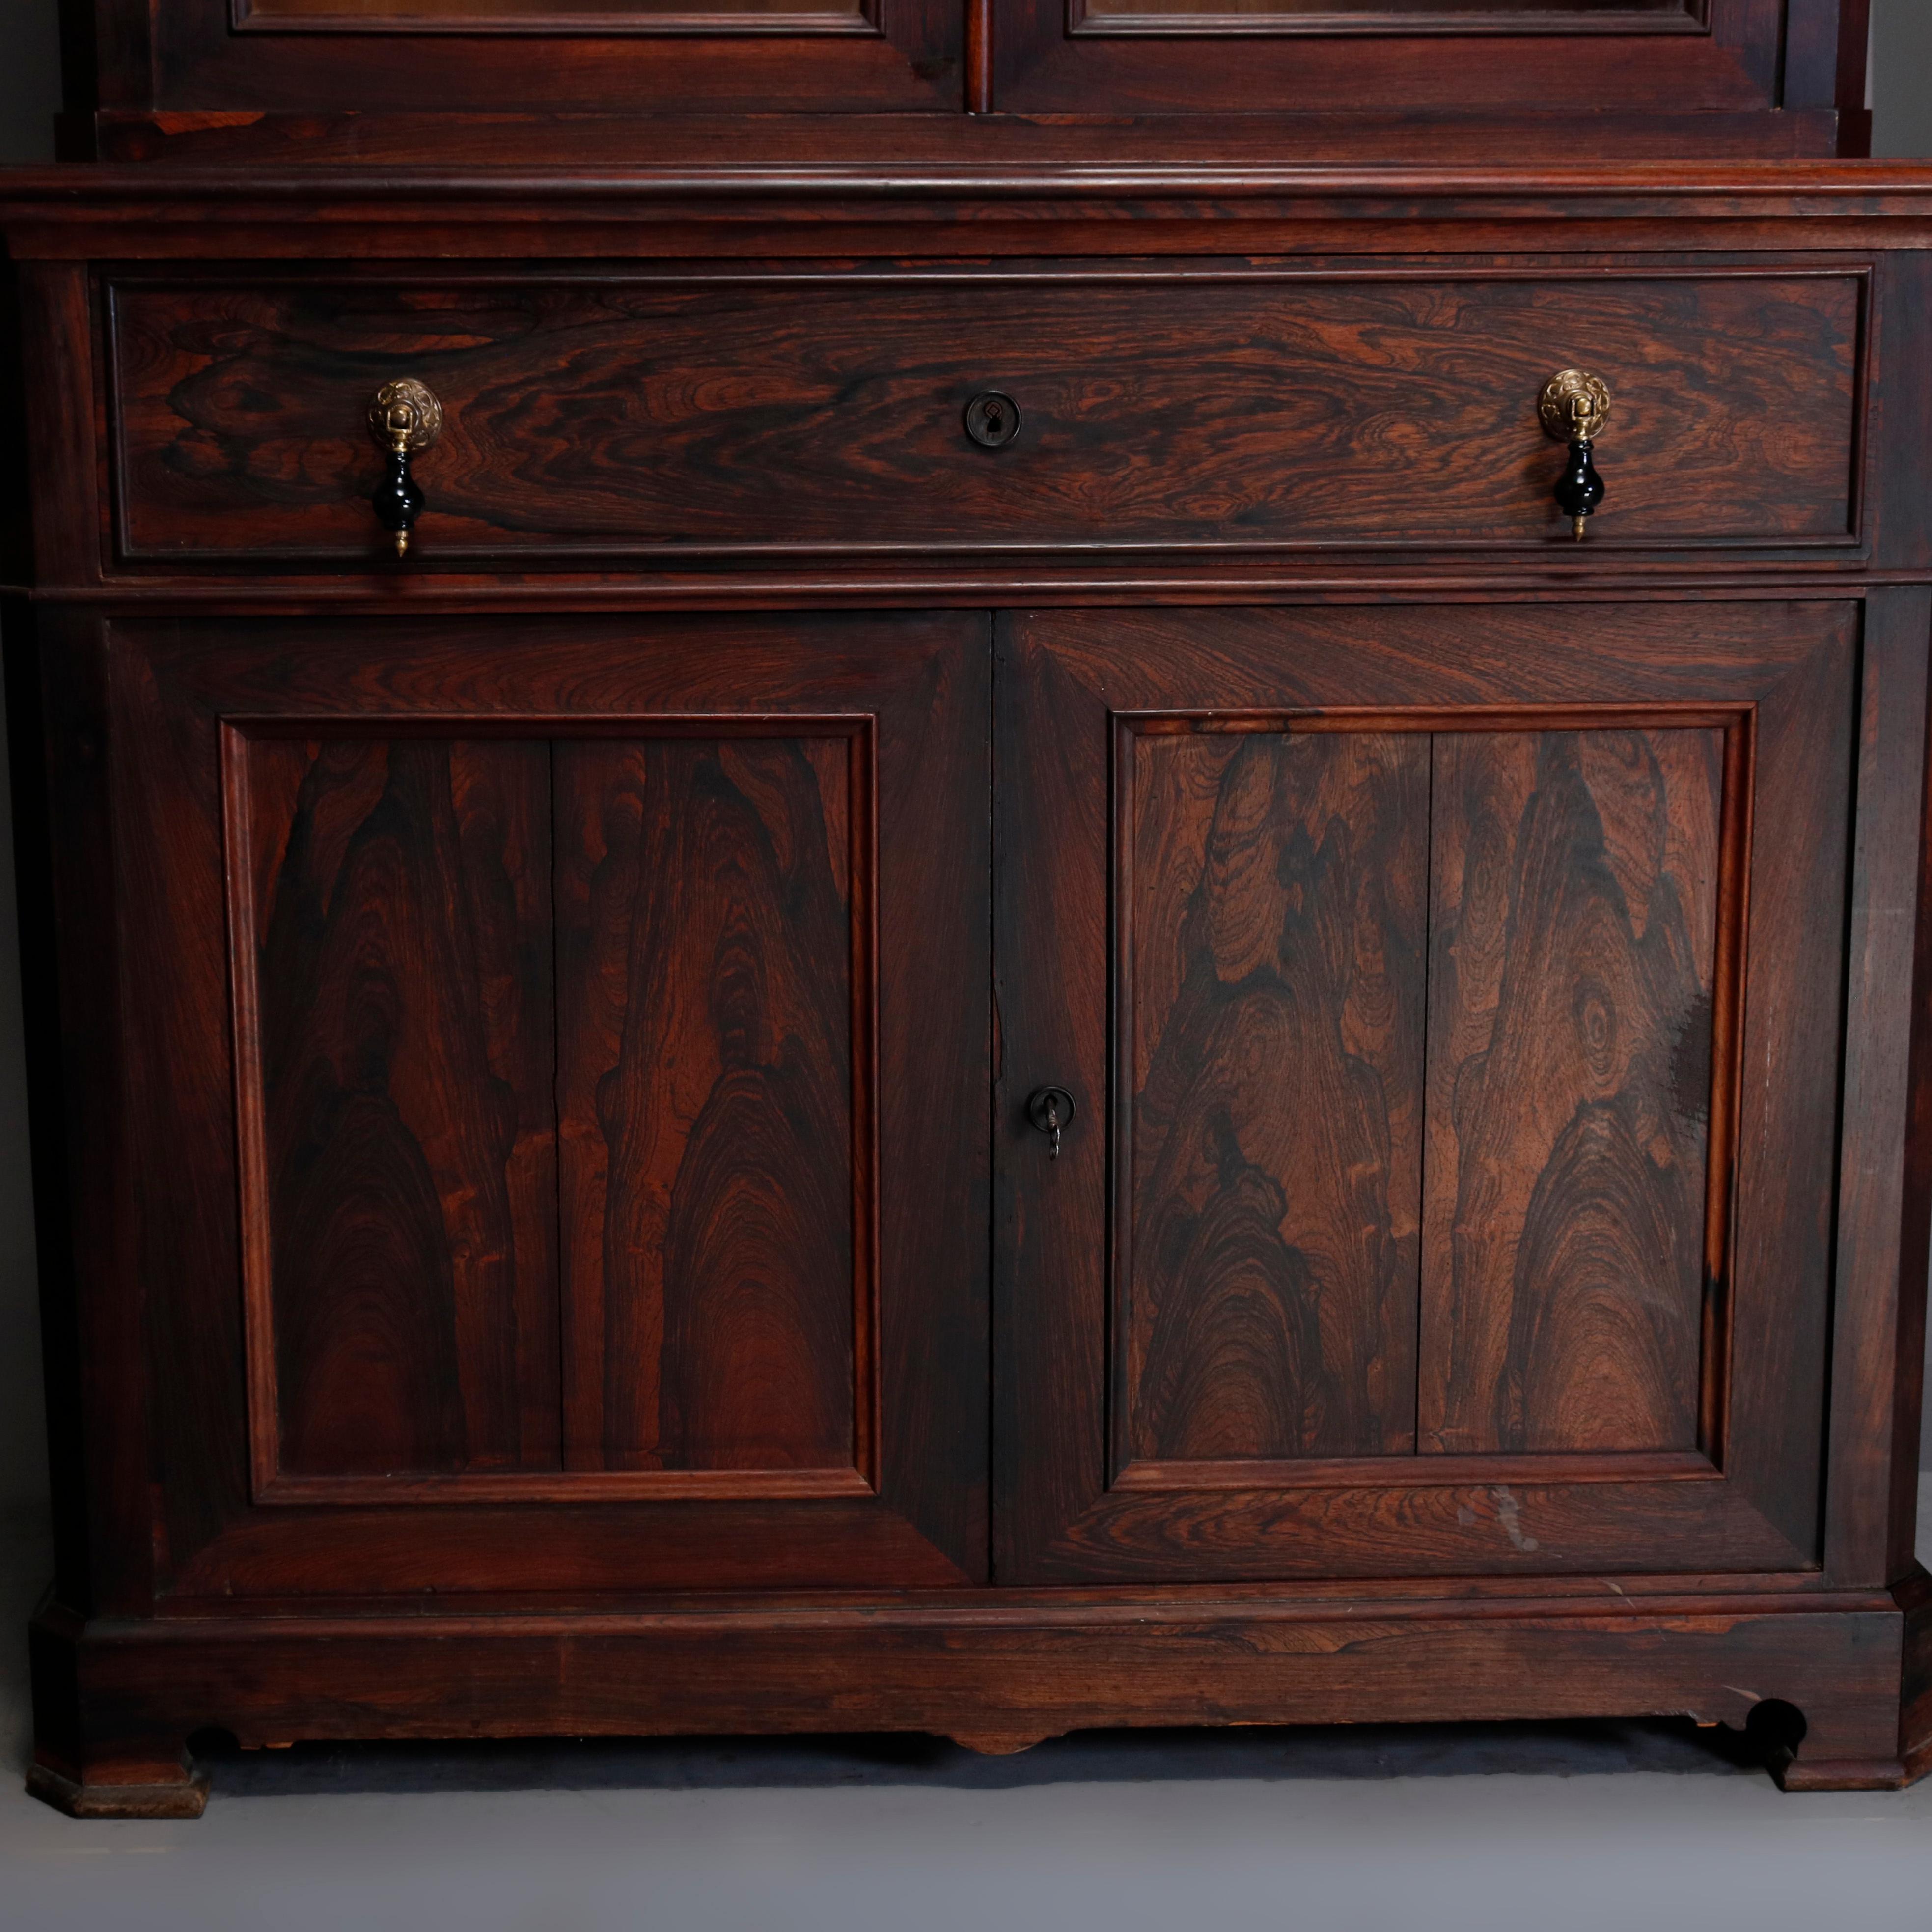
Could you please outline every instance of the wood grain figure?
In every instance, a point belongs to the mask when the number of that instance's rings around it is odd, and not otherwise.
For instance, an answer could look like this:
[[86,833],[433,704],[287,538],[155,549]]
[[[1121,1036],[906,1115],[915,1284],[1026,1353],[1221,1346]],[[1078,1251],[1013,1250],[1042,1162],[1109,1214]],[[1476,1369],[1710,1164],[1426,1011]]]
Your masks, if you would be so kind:
[[1703,1286],[1705,1185],[1723,752],[1720,732],[1681,731],[1440,735],[1434,741],[1427,1176],[1423,1243],[1419,1442],[1426,1452],[1658,1450],[1695,1446]]
[[255,929],[238,936],[251,945],[266,1158],[269,1278],[250,1315],[271,1324],[275,1415],[256,1419],[280,1445],[276,1470],[314,1475],[556,1468],[559,1450],[548,747],[511,741],[242,739]]
[[[1570,540],[1550,497],[1552,453],[1533,408],[1544,380],[1568,362],[1601,368],[1618,397],[1601,539],[1844,545],[1853,538],[1862,282],[1856,273],[1413,275],[1341,266],[1319,278],[1302,274],[952,275],[885,286],[868,274],[692,274],[607,284],[290,282],[267,287],[117,281],[112,299],[121,553],[131,562],[366,560],[377,536],[366,499],[380,467],[362,420],[369,395],[400,374],[425,380],[445,405],[443,437],[418,467],[429,504],[417,536],[430,560],[1030,552],[1074,545],[1237,551],[1338,544],[1545,548]],[[961,426],[968,400],[988,387],[1011,392],[1022,427],[1008,447],[979,449]]]
[[[57,1540],[55,1585],[30,1628],[36,1795],[82,1816],[191,1816],[207,1790],[187,1741],[926,1730],[994,1750],[1102,1725],[1688,1717],[1748,1728],[1787,1789],[1888,1788],[1932,1769],[1932,1585],[1911,1557],[1932,1168],[1932,851],[1926,669],[1932,629],[1932,169],[1844,160],[1863,140],[1864,0],[124,0],[74,1],[70,164],[0,177],[0,224],[20,297],[20,521],[6,652]],[[401,556],[376,515],[372,392],[408,376],[441,398],[442,439],[410,457],[426,504]],[[1608,383],[1602,508],[1576,539],[1536,398],[1565,365]],[[1010,398],[1018,434],[985,447],[985,392]]]
[[850,738],[744,737],[560,744],[555,750],[559,831],[559,1080],[566,1227],[565,1326],[568,1372],[567,1454],[571,1467],[714,1470],[853,1465],[855,1223],[868,1212],[854,1135],[852,832]]
[[1413,1448],[1416,1273],[1420,1199],[1428,739],[1419,735],[1165,735],[1132,740],[1132,854],[1126,944],[1132,948],[1133,1218],[1127,1294],[1131,1453],[1138,1459],[1211,1460],[1400,1453]]

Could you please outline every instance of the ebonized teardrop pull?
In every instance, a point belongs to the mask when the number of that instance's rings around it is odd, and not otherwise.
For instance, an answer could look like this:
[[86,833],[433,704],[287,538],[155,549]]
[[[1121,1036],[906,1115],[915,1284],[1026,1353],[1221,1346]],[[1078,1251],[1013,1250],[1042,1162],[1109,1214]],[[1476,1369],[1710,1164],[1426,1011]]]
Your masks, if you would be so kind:
[[412,455],[432,447],[442,432],[442,411],[440,401],[424,384],[406,377],[384,385],[371,400],[368,413],[371,434],[387,453],[386,473],[370,496],[371,504],[381,527],[392,533],[398,558],[406,555],[413,527],[425,506],[425,498],[410,469]]
[[1576,541],[1585,540],[1588,521],[1604,500],[1606,488],[1593,464],[1594,440],[1609,417],[1611,401],[1609,388],[1598,377],[1571,368],[1558,373],[1545,386],[1540,401],[1540,414],[1546,434],[1568,445],[1568,463],[1553,492],[1560,509],[1570,521]]

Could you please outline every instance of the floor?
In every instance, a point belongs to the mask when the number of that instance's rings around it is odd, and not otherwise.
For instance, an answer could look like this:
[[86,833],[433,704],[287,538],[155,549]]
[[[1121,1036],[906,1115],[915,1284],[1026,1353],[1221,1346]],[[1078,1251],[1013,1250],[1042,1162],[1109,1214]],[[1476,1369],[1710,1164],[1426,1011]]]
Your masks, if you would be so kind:
[[[1784,1797],[1724,1734],[1666,1723],[1094,1735],[1048,1744],[1018,1759],[982,1759],[935,1741],[868,1738],[497,1746],[311,1747],[218,1758],[208,1813],[196,1822],[76,1822],[24,1797],[16,1778],[27,1737],[20,1645],[0,1645],[0,1723],[10,1761],[0,1795],[0,1928],[75,1924],[90,1931],[386,1932],[574,1932],[616,1927],[665,1932],[955,1931],[1130,1932],[1376,1932],[1426,1924],[1434,1932],[1610,1932],[1932,1923],[1932,1779],[1906,1794]],[[33,1526],[15,1525],[0,1567],[0,1630],[17,1631],[46,1567]]]

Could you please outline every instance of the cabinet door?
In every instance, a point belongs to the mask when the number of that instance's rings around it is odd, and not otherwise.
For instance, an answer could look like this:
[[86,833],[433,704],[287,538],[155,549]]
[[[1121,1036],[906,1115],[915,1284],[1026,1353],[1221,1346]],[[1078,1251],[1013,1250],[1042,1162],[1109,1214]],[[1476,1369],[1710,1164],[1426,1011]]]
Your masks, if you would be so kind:
[[1459,116],[1479,129],[1459,143],[1472,161],[1495,158],[1496,121],[1512,122],[1514,136],[1547,152],[1556,113],[1588,112],[1608,140],[1658,153],[1658,124],[1696,116],[1704,151],[1762,152],[1832,152],[1828,116],[1803,133],[1774,126],[1773,108],[1830,107],[1836,44],[1805,34],[1790,48],[1789,92],[1780,101],[1778,80],[1786,32],[1780,0],[994,0],[994,105],[1007,112],[1257,113],[1298,117],[1328,142],[1385,157],[1455,148]]
[[128,1155],[146,1306],[166,1587],[188,1597],[960,1582],[984,1573],[985,1250],[959,1231],[985,1225],[988,622],[981,616],[124,625],[108,635],[131,1104]]
[[[1580,1570],[1784,1570],[1815,1564],[1857,629],[1855,605],[1768,603],[1040,614],[1006,620],[998,656],[997,999],[1004,1054],[997,1100],[997,1570],[1004,1580],[1274,1579]],[[1028,1116],[1029,1096],[1058,1084],[1074,1102],[1058,1157]]]
[[[651,117],[957,111],[962,97],[962,9],[950,0],[171,0],[152,8],[108,0],[119,23],[102,43],[103,135],[112,158],[152,158],[161,150],[134,131],[142,121],[170,135],[184,131],[183,119],[220,101],[248,103],[270,145],[250,158],[322,141],[335,156],[446,167],[526,160],[534,149],[562,163],[590,167],[622,149],[598,147],[598,115],[636,116],[648,143]],[[363,155],[328,119],[350,115],[374,148]],[[699,152],[706,137],[692,132],[683,153]],[[544,122],[566,123],[546,146]],[[138,20],[139,50],[124,36]],[[480,128],[456,116],[492,116]]]

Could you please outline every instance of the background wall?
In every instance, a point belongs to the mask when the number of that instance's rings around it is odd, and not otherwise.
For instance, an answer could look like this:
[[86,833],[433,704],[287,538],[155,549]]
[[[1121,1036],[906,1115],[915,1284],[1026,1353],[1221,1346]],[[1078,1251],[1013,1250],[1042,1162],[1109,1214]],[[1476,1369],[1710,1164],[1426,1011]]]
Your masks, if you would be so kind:
[[[0,767],[0,1513],[33,1514],[45,1508],[46,1462],[38,1346],[33,1235],[28,1179],[14,872],[4,770]],[[1876,156],[1932,158],[1932,0],[1872,0],[1874,56],[1870,96],[1874,113],[1874,152]],[[59,103],[56,0],[0,0],[0,163],[52,159],[51,119]],[[1921,1459],[1932,1470],[1932,1426],[1928,1426]]]

